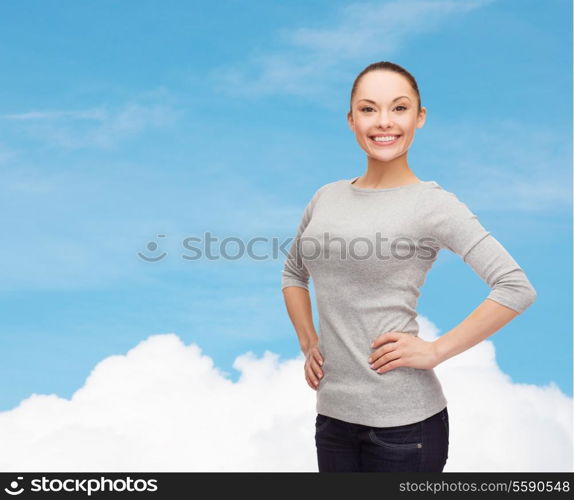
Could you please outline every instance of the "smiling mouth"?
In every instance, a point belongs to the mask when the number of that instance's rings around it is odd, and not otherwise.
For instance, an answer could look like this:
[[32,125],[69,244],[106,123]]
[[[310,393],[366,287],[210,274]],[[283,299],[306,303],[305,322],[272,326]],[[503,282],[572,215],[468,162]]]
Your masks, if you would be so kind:
[[[391,145],[397,142],[397,140],[403,135],[387,135],[385,136],[379,135],[375,136],[369,136],[369,138],[372,142],[378,146],[382,146]],[[376,141],[375,137],[380,137],[378,138],[385,137],[393,137],[393,139],[377,140]]]

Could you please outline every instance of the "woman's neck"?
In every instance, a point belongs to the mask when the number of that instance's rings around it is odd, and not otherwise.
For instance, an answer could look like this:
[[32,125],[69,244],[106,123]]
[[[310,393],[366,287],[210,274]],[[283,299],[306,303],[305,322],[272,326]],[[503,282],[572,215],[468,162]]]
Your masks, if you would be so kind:
[[415,183],[420,181],[410,169],[406,172],[376,172],[368,171],[360,177],[356,179],[353,183],[356,187],[371,189],[380,189],[398,187],[404,185]]

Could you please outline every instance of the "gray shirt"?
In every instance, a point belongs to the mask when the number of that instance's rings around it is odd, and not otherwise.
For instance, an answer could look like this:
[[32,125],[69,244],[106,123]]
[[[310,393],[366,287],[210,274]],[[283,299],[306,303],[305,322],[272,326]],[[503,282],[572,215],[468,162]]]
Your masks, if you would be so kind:
[[381,332],[396,331],[419,335],[416,307],[421,287],[440,250],[446,248],[460,256],[491,289],[487,297],[522,314],[536,299],[536,292],[522,269],[509,253],[483,226],[465,204],[435,181],[424,181],[392,188],[376,189],[360,188],[351,183],[355,179],[344,179],[323,185],[314,194],[305,209],[282,272],[282,288],[296,286],[308,289],[309,277],[313,278],[319,321],[319,347],[324,359],[323,376],[317,389],[316,412],[349,422],[378,427],[398,426],[420,421],[437,413],[448,404],[434,370],[398,367],[381,374],[370,368],[368,358],[372,351],[370,344]]

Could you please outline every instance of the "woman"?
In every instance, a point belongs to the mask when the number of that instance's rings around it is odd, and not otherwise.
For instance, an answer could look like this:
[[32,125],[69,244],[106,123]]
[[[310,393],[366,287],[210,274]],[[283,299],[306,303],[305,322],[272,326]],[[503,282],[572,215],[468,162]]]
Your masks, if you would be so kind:
[[[388,62],[377,62],[363,69],[353,84],[348,122],[367,158],[367,169],[363,176],[326,183],[315,192],[306,208],[283,269],[282,286],[286,307],[305,356],[305,376],[308,384],[317,391],[315,438],[319,471],[442,471],[448,458],[449,432],[447,401],[433,369],[441,362],[481,342],[530,306],[536,298],[536,292],[518,263],[482,225],[465,204],[434,181],[421,181],[408,166],[407,155],[417,128],[422,128],[426,117],[415,78],[401,66]],[[460,324],[431,343],[419,338],[416,307],[420,287],[442,247],[456,253],[491,287],[488,297]],[[308,283],[310,275],[314,282],[320,326],[318,335],[314,329]]]

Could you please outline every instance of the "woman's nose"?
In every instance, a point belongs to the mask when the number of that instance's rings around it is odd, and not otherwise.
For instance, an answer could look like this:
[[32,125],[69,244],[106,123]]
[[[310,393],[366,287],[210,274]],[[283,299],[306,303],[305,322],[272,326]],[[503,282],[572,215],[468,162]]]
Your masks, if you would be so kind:
[[390,114],[385,113],[381,113],[378,118],[378,122],[381,128],[384,130],[393,126],[393,124],[389,115]]

